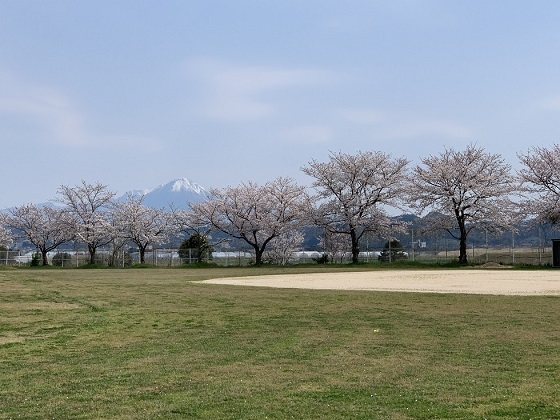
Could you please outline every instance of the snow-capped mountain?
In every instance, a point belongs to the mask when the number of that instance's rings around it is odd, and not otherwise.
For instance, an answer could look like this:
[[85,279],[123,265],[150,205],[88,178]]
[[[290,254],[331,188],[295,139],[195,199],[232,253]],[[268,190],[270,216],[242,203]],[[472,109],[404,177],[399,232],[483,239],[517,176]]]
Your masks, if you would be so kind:
[[187,209],[189,204],[206,200],[210,193],[203,187],[186,178],[179,178],[150,190],[132,190],[126,193],[117,199],[118,201],[125,200],[130,193],[135,197],[144,196],[143,204],[150,207],[159,208],[168,208],[172,206],[177,209]]

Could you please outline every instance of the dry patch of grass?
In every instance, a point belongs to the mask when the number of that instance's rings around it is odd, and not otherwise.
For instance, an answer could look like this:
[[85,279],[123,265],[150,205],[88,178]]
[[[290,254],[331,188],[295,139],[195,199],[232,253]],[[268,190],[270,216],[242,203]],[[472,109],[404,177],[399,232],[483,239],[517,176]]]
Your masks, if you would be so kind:
[[0,310],[11,311],[18,311],[51,310],[68,310],[79,309],[82,305],[76,303],[62,302],[0,302]]
[[0,345],[15,343],[17,343],[25,341],[25,337],[19,336],[18,335],[14,333],[8,332],[9,333],[2,334],[0,337]]

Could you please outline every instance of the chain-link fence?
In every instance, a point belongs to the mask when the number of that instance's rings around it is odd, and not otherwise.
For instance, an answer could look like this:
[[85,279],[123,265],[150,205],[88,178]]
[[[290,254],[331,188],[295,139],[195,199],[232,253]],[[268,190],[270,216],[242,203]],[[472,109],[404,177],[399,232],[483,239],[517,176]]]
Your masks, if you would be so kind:
[[0,264],[7,265],[19,265],[31,262],[31,257],[27,258],[22,256],[22,251],[2,250],[0,252]]
[[[145,264],[161,267],[178,267],[186,264],[209,263],[221,266],[245,266],[253,264],[255,260],[254,254],[246,249],[215,252],[199,258],[195,251],[184,251],[181,256],[177,249],[151,249],[145,252]],[[552,247],[472,247],[467,250],[468,262],[478,264],[492,263],[504,265],[522,264],[540,266],[552,265]],[[385,248],[376,248],[360,252],[359,261],[365,263],[389,264],[404,261],[412,261],[422,263],[436,263],[443,264],[458,260],[459,251],[453,247],[431,248],[416,246],[389,249]],[[304,264],[329,263],[346,264],[353,260],[350,252],[297,251],[284,256],[281,260],[282,264]],[[129,267],[140,264],[140,252],[132,250],[110,250],[102,249],[97,251],[95,264],[117,267]],[[89,253],[83,250],[59,250],[47,253],[49,264],[60,267],[79,267],[90,263]],[[42,256],[35,251],[0,250],[0,264],[15,266],[42,265]],[[265,258],[265,262],[280,264],[280,262]]]
[[[195,250],[186,250],[180,255],[177,249],[150,249],[145,252],[144,259],[145,264],[161,267],[178,267],[186,264],[205,263],[211,263],[223,266],[246,266],[254,263],[254,254],[245,250],[215,252],[199,257]],[[130,267],[141,263],[140,252],[132,250],[111,250],[101,249],[96,252],[95,259],[95,264],[117,267]],[[90,256],[88,252],[83,250],[59,250],[47,253],[47,260],[50,265],[61,267],[80,267],[90,263]],[[38,251],[0,250],[0,264],[14,266],[26,266],[42,265],[42,256]]]

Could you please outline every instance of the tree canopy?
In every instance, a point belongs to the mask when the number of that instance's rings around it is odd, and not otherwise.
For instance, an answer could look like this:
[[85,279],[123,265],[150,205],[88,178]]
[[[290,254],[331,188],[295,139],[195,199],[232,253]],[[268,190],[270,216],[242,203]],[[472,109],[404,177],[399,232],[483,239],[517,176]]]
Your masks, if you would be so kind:
[[43,265],[48,265],[47,253],[73,238],[73,231],[67,228],[70,224],[70,218],[68,214],[65,210],[48,206],[40,207],[30,204],[11,209],[6,219],[8,226],[21,232],[27,239],[31,243],[36,247],[41,254]]
[[252,182],[238,186],[212,190],[210,199],[204,202],[193,204],[192,209],[200,223],[210,225],[216,229],[234,238],[242,240],[252,247],[255,253],[255,261],[257,265],[262,264],[262,258],[268,244],[284,233],[302,226],[309,212],[309,201],[304,187],[298,185],[290,178],[278,178],[261,186]]
[[428,210],[439,213],[432,226],[446,231],[459,241],[459,263],[467,263],[466,241],[469,234],[475,227],[491,228],[511,226],[514,207],[511,196],[516,190],[515,178],[511,173],[511,166],[505,162],[500,155],[487,153],[484,149],[471,144],[463,150],[447,149],[437,156],[430,156],[422,159],[421,164],[414,167],[409,175],[408,201],[412,207],[422,212]]
[[87,245],[91,264],[95,263],[95,256],[98,248],[111,242],[112,238],[112,225],[108,217],[108,210],[115,193],[109,189],[107,185],[102,184],[98,182],[91,184],[83,180],[80,184],[72,187],[63,185],[59,188],[57,201],[67,206],[67,211],[71,219],[69,222],[69,227],[77,237]]
[[523,184],[521,190],[525,198],[521,205],[526,214],[533,216],[536,220],[555,224],[560,221],[560,146],[556,144],[549,149],[542,147],[534,147],[525,153],[517,154],[523,166],[519,173],[520,180]]
[[404,184],[408,162],[405,158],[394,158],[383,152],[365,151],[354,155],[342,153],[331,153],[329,162],[319,162],[313,159],[302,171],[314,179],[312,186],[317,190],[317,200],[319,204],[315,212],[315,222],[332,233],[344,234],[350,237],[353,262],[357,262],[360,249],[360,240],[364,234],[369,233],[381,235],[387,232],[390,228],[389,217],[382,206],[399,205],[399,199],[404,190]]
[[206,258],[210,260],[213,249],[212,245],[209,242],[208,237],[200,233],[194,233],[181,243],[178,250],[179,256],[184,262],[192,262],[193,259],[200,264]]

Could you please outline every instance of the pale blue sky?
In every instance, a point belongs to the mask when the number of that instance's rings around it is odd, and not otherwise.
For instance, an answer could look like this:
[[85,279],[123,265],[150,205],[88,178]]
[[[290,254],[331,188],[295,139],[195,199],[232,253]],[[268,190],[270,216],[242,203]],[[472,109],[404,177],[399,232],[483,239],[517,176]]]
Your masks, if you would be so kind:
[[560,140],[560,1],[435,1],[396,0],[200,1],[0,0],[0,115],[1,167],[0,208],[51,199],[60,185],[99,180],[121,194],[130,189],[151,188],[175,178],[186,177],[206,187],[224,187],[246,181],[263,183],[279,176],[290,176],[307,185],[311,181],[299,169],[312,159],[326,160],[330,151],[380,150],[415,161],[420,157],[475,143],[517,165],[516,153],[535,145],[548,146]]

